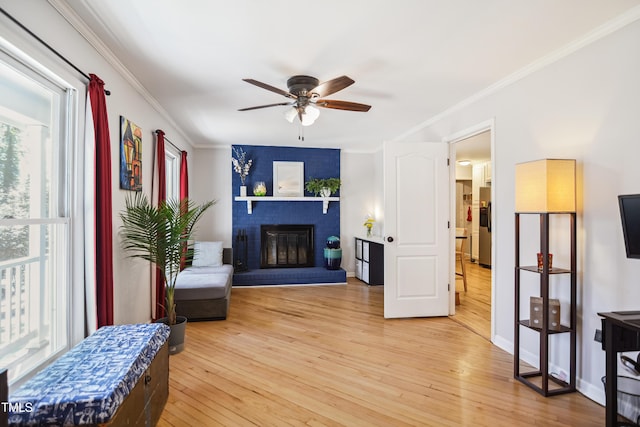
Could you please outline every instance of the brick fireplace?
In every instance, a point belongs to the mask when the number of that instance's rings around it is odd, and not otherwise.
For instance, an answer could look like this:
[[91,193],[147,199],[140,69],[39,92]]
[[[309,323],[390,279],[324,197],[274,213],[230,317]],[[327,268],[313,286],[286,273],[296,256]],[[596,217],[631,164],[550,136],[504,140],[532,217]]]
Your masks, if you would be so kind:
[[[323,255],[328,236],[340,236],[340,202],[332,202],[324,215],[322,203],[318,201],[293,201],[255,200],[252,205],[252,213],[248,213],[246,202],[234,200],[239,194],[240,179],[237,173],[233,172],[229,161],[232,178],[232,229],[234,239],[242,229],[246,236],[247,257],[246,262],[249,271],[234,274],[234,284],[263,284],[294,283],[298,284],[315,283],[346,282],[346,274],[343,269],[337,271],[345,277],[336,279],[320,278],[317,273],[325,274]],[[340,149],[328,149],[258,146],[233,146],[242,149],[247,153],[247,158],[254,161],[246,182],[248,195],[252,195],[253,183],[264,180],[267,187],[267,197],[273,195],[273,161],[304,162],[304,179],[340,177]],[[312,230],[309,239],[310,248],[306,253],[306,265],[294,266],[269,266],[265,269],[262,262],[264,251],[261,247],[262,226],[274,224],[283,226],[300,225],[312,225]],[[248,279],[260,276],[266,279]],[[314,196],[305,192],[305,196]]]

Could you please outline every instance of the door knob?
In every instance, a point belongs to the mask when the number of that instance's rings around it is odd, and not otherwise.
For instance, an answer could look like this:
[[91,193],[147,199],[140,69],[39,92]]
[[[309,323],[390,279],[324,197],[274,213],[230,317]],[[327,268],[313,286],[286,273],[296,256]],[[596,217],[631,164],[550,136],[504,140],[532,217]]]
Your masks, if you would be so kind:
[[389,236],[388,238],[387,236],[387,241],[391,243],[392,242],[394,241],[393,237]]

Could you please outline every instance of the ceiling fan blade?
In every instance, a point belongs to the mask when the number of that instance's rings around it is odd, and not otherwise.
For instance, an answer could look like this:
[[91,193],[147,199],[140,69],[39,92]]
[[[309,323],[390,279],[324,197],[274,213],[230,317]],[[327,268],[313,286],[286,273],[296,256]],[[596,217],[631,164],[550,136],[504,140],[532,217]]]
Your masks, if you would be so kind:
[[271,107],[278,106],[282,106],[291,105],[294,103],[288,102],[285,102],[281,103],[269,104],[267,105],[257,106],[239,109],[238,111],[245,111],[258,109]]
[[352,111],[367,112],[372,107],[369,105],[345,101],[322,99],[316,101],[316,106],[333,109],[346,110]]
[[289,92],[261,82],[253,79],[243,79],[243,82],[244,81],[262,88],[279,94],[284,96],[288,98],[297,99],[297,96],[294,95]]
[[351,85],[356,81],[344,75],[322,83],[312,90],[311,92],[318,94],[319,97],[325,97],[337,92]]

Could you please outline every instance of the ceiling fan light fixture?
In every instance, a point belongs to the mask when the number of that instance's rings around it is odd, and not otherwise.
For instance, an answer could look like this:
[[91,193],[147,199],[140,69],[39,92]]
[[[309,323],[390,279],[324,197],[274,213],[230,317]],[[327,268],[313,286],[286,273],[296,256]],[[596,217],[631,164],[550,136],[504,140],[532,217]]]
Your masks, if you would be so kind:
[[296,115],[302,126],[311,126],[319,116],[320,112],[317,107],[340,110],[367,112],[372,106],[353,102],[325,99],[324,97],[331,95],[353,84],[354,80],[346,76],[341,76],[324,82],[320,84],[317,78],[304,75],[295,75],[287,80],[288,91],[261,82],[253,79],[242,79],[246,82],[286,97],[293,100],[293,102],[284,102],[239,109],[239,111],[246,111],[278,106],[293,106],[284,112],[284,118],[292,124]]
[[308,126],[312,125],[319,116],[321,112],[317,108],[311,105],[307,105],[301,115],[301,120],[302,126]]
[[285,119],[290,123],[292,123],[294,119],[298,114],[297,108],[295,106],[288,109],[286,110],[284,114]]

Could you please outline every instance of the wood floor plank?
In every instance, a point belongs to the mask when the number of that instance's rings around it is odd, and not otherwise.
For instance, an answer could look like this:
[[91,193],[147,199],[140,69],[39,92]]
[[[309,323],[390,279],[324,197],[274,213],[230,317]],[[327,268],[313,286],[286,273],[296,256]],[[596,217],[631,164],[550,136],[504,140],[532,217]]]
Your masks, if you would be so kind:
[[159,426],[435,426],[500,426],[527,425],[556,426],[601,426],[604,420],[604,409],[578,393],[545,398],[513,379],[513,357],[494,346],[483,336],[449,318],[383,319],[383,287],[369,287],[353,278],[346,285],[294,287],[233,288],[229,317],[223,321],[188,323],[186,350],[170,358],[170,395]]
[[460,304],[456,306],[456,310],[455,315],[451,318],[461,324],[489,340],[491,340],[491,268],[482,267],[476,263],[470,262],[467,256],[465,265],[467,280],[467,292],[464,291],[462,279],[460,276],[456,276],[456,289],[459,293]]

